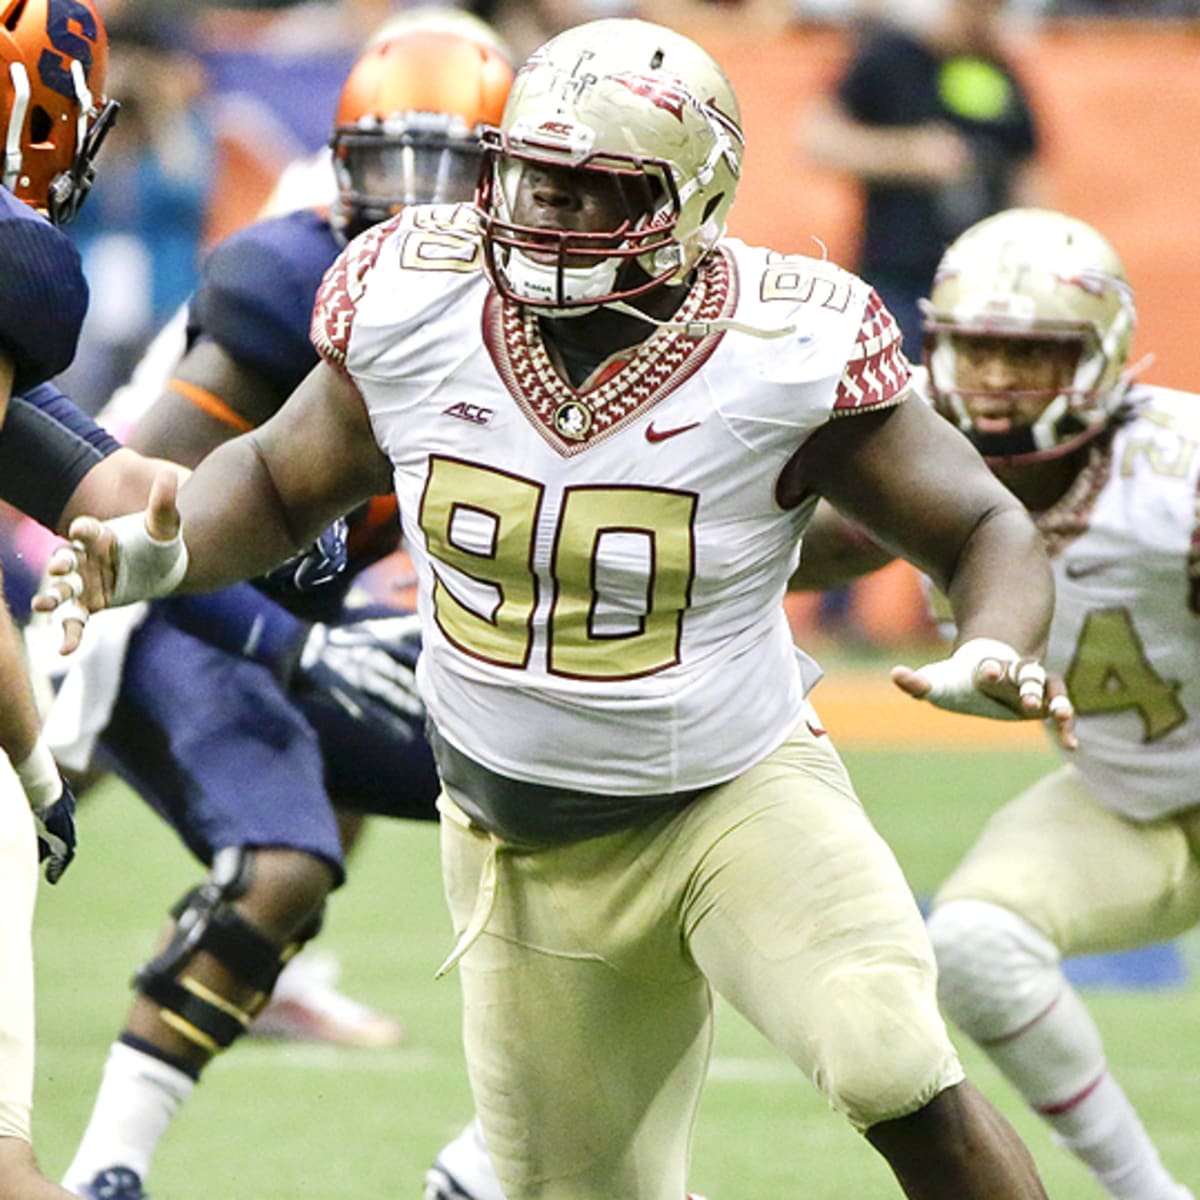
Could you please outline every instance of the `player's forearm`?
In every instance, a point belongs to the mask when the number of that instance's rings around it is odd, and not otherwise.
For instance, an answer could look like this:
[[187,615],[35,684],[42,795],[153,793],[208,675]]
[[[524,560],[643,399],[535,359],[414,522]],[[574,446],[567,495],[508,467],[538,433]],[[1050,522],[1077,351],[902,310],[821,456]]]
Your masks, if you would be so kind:
[[804,534],[799,565],[789,581],[789,591],[822,591],[845,586],[893,561],[895,556],[870,537],[862,526],[844,517],[825,502],[821,502]]
[[25,667],[18,633],[6,604],[0,602],[0,694],[3,698],[0,708],[0,745],[14,765],[25,760],[33,749],[38,734],[39,722]]
[[963,547],[944,588],[953,612],[960,643],[976,636],[1002,640],[1023,654],[1039,656],[1044,649],[1054,608],[1054,584],[1051,569],[1032,521],[1019,508],[1007,507],[994,510],[978,525]]
[[168,466],[178,471],[181,480],[187,477],[188,469],[156,458],[147,457],[123,447],[99,462],[84,476],[69,499],[57,525],[58,532],[65,533],[74,517],[87,514],[106,519],[143,508],[147,502],[151,485],[158,471]]
[[285,499],[270,468],[252,436],[247,435],[221,446],[203,461],[180,490],[178,501],[188,553],[188,570],[178,590],[185,592],[207,591],[260,576],[313,541],[326,525],[341,513],[335,506],[307,505]]
[[846,173],[867,182],[918,185],[932,185],[953,177],[961,168],[961,152],[953,133],[935,125],[913,126],[870,126],[854,120],[839,107],[828,104],[814,111],[805,142],[806,157],[815,164]]

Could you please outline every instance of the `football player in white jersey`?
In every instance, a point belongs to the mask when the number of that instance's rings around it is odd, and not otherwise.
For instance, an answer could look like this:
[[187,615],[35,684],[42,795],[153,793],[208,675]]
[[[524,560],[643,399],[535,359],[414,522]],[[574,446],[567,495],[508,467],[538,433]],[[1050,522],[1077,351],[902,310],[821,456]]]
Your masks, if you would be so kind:
[[37,607],[49,610],[68,592],[90,609],[176,589],[205,590],[262,572],[372,493],[394,486],[418,579],[424,644],[417,674],[442,777],[443,873],[458,940],[442,968],[459,967],[469,1074],[483,1130],[509,1200],[679,1200],[685,1193],[690,1134],[711,1046],[714,990],[760,1027],[884,1157],[911,1198],[1043,1197],[1032,1159],[1008,1124],[965,1078],[937,1009],[933,952],[901,870],[865,815],[806,695],[820,670],[793,645],[781,601],[811,509],[824,494],[943,583],[954,607],[960,642],[948,660],[892,674],[904,691],[961,712],[1051,721],[1071,743],[1071,707],[1038,659],[1053,607],[1052,575],[1031,521],[960,435],[911,394],[896,325],[867,284],[825,262],[774,254],[723,236],[744,149],[736,99],[721,69],[692,42],[658,25],[615,18],[570,29],[535,52],[517,75],[500,127],[490,131],[476,207],[413,208],[355,240],[325,277],[312,329],[322,360],[273,419],[213,451],[178,494],[164,477],[145,511],[107,523],[77,519]]
[[[1200,923],[1200,602],[1200,400],[1194,395],[1134,382],[1127,362],[1136,314],[1121,260],[1104,237],[1079,219],[1046,210],[1014,209],[983,220],[945,252],[925,311],[927,390],[934,405],[972,440],[998,476],[1033,514],[1054,568],[1058,595],[1045,664],[1064,677],[1078,716],[1078,748],[1068,761],[998,812],[937,895],[929,924],[940,970],[939,994],[946,1013],[979,1043],[1066,1148],[1084,1162],[1115,1200],[1190,1200],[1192,1193],[1170,1175],[1106,1063],[1098,1028],[1061,970],[1062,957],[1134,948],[1171,938]],[[797,583],[839,583],[856,555],[852,543],[830,558],[838,532],[822,510]],[[859,541],[861,566],[873,553]]]

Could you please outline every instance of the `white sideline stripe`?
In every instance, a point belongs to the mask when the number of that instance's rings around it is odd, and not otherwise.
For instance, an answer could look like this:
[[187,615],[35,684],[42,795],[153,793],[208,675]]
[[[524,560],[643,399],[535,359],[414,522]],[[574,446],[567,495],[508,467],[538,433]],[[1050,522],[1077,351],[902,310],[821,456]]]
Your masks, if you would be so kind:
[[[214,1075],[232,1071],[257,1072],[285,1070],[376,1073],[423,1074],[445,1071],[448,1065],[460,1063],[459,1055],[444,1055],[435,1050],[411,1045],[391,1048],[351,1048],[320,1044],[276,1043],[265,1041],[240,1041],[234,1053],[221,1057],[209,1070]],[[785,1059],[716,1056],[711,1063],[707,1079],[711,1085],[753,1083],[808,1087],[798,1069]],[[1120,1080],[1132,1090],[1194,1086],[1194,1073],[1184,1068],[1121,1065]],[[40,1070],[76,1069],[83,1056],[78,1047],[57,1046],[46,1043],[39,1046],[38,1058]]]
[[[421,1073],[444,1069],[450,1059],[432,1050],[409,1046],[370,1050],[314,1044],[271,1044],[267,1042],[241,1042],[234,1053],[220,1059],[221,1071],[237,1069],[259,1071],[265,1069],[327,1070],[342,1072],[370,1072],[387,1071]],[[805,1085],[797,1068],[787,1061],[744,1057],[716,1057],[711,1062],[708,1079],[716,1083],[779,1083]]]
[[[435,1050],[411,1045],[385,1048],[360,1048],[318,1044],[277,1042],[265,1040],[241,1040],[233,1052],[218,1059],[209,1070],[213,1075],[236,1071],[243,1073],[286,1070],[374,1073],[383,1072],[422,1074],[444,1071],[448,1065],[459,1061],[458,1055],[446,1055]],[[764,1058],[719,1056],[712,1060],[708,1076],[711,1083],[777,1083],[806,1086],[798,1070],[787,1061]],[[77,1048],[44,1044],[39,1049],[39,1063],[45,1068],[55,1068],[69,1061],[75,1064],[81,1056]]]

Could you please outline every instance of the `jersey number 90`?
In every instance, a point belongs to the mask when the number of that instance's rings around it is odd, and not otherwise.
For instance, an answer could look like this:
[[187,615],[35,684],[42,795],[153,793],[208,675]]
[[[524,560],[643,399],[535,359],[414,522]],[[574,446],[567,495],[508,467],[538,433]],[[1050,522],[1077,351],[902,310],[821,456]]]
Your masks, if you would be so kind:
[[[549,529],[542,515],[543,487],[532,481],[452,458],[433,456],[418,519],[435,566],[434,607],[439,627],[451,642],[468,654],[505,668],[528,668],[534,645],[534,616],[541,600],[534,549],[548,544],[551,582],[546,644],[546,667],[551,674],[589,680],[620,680],[653,674],[679,663],[682,617],[690,602],[695,566],[694,530],[695,494],[655,488],[586,486],[565,489],[556,525]],[[614,606],[613,596],[605,594],[602,548],[606,539],[626,537],[646,548],[634,595],[630,594],[630,571],[624,570],[619,587],[621,622],[605,624],[603,610]],[[460,576],[462,596],[456,594],[435,567],[440,561]]]

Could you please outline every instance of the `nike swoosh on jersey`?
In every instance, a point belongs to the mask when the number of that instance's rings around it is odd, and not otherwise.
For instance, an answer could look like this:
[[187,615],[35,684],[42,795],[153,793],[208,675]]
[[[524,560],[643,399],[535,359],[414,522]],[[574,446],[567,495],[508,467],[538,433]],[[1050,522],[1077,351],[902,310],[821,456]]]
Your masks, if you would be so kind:
[[658,443],[698,427],[702,422],[696,421],[689,424],[662,430],[657,430],[652,423],[648,425],[645,432],[646,440],[651,443]]
[[1064,567],[1064,573],[1068,579],[1077,580],[1097,574],[1116,565],[1113,559],[1100,559],[1098,560],[1082,560],[1068,561]]

